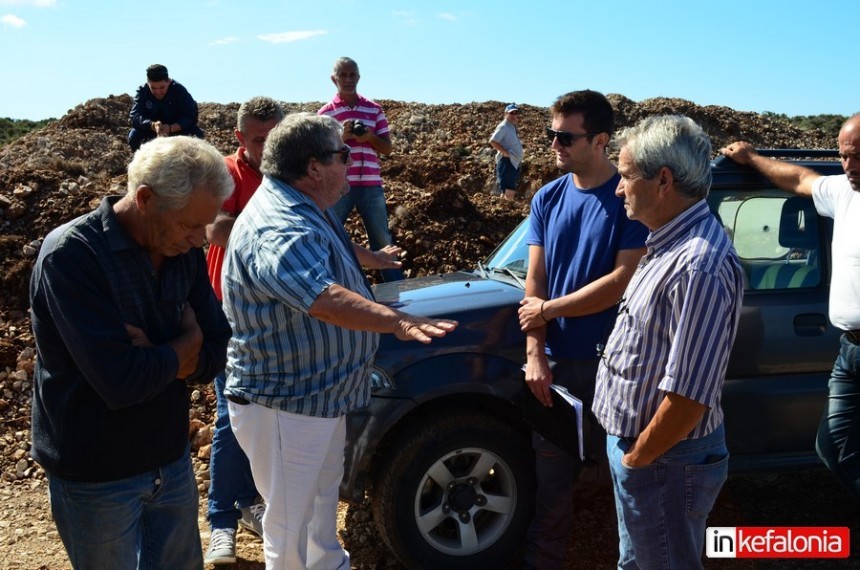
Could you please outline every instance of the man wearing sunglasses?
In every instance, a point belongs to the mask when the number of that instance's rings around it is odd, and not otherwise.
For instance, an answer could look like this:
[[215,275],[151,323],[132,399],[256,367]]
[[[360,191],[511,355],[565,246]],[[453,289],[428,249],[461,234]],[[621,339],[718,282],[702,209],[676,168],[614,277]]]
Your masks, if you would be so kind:
[[264,147],[261,168],[265,179],[233,226],[225,256],[222,280],[224,309],[233,332],[228,348],[226,395],[231,426],[249,460],[255,483],[267,506],[263,520],[265,560],[267,570],[306,568],[349,569],[349,555],[338,543],[336,524],[339,485],[343,475],[346,413],[369,404],[370,374],[380,333],[393,333],[400,339],[428,343],[454,329],[457,322],[411,316],[375,302],[348,235],[330,209],[349,189],[350,148],[342,142],[342,124],[330,117],[298,112],[284,118],[269,134]]
[[[562,385],[584,402],[584,411],[591,408],[598,362],[597,345],[603,343],[615,316],[617,304],[644,251],[647,230],[641,223],[628,220],[621,199],[614,195],[620,177],[605,151],[614,130],[614,112],[608,100],[598,92],[586,90],[568,93],[558,98],[551,107],[552,122],[546,133],[558,166],[567,174],[541,188],[532,200],[529,234],[529,264],[525,294],[519,310],[520,325],[527,337],[526,383],[532,394],[546,406],[551,406],[550,384]],[[528,532],[524,561],[527,568],[562,568],[573,522],[573,490],[582,462],[537,434],[532,436],[536,459],[537,489],[535,513]],[[587,453],[603,453],[603,433],[590,412],[586,413],[584,434],[594,434],[587,442]]]

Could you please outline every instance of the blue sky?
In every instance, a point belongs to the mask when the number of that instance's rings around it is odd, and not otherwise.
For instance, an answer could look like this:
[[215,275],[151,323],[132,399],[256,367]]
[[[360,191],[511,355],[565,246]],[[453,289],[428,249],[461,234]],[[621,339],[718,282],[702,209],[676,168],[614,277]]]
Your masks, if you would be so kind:
[[856,50],[860,5],[856,0],[803,2],[796,0],[653,1],[631,0],[594,1],[402,0],[0,0],[0,50],[5,88],[0,91],[0,117],[35,120],[63,116],[70,109],[93,98],[132,92],[145,81],[145,68],[152,63],[165,63],[172,78],[185,85],[198,102],[238,103],[259,94],[290,102],[323,101],[332,97],[331,64],[345,54],[358,61],[362,75],[359,91],[370,98],[435,103],[463,103],[494,100],[548,106],[560,93],[585,88],[624,95],[636,101],[662,96],[684,98],[701,105],[724,105],[738,110],[796,115],[832,113],[847,115],[860,111],[860,76]]

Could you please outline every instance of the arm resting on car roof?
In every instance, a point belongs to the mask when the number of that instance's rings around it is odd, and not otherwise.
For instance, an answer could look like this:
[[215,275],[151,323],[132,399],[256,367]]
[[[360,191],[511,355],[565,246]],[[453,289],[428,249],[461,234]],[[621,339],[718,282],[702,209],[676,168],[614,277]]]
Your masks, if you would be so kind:
[[799,196],[812,197],[813,182],[822,175],[810,169],[782,161],[761,156],[752,145],[743,141],[736,141],[721,149],[720,152],[737,163],[749,165],[767,178],[779,188]]

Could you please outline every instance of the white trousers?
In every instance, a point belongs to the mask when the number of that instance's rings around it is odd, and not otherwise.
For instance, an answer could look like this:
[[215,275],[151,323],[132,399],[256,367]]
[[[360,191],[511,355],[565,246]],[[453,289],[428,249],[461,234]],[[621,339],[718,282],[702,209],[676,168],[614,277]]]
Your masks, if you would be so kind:
[[249,460],[255,484],[267,505],[263,519],[265,561],[267,570],[295,570],[304,569],[337,570],[350,568],[349,554],[340,544],[337,537],[336,522],[339,485],[343,476],[345,437],[345,417],[333,419],[313,417],[285,412],[252,403],[245,405],[228,402],[229,416],[233,432]]

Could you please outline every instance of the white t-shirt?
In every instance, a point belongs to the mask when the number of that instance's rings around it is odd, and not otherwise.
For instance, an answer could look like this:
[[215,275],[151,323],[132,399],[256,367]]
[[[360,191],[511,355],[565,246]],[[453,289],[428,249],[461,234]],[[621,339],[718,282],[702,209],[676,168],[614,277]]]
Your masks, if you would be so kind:
[[852,190],[846,175],[821,176],[813,182],[813,199],[818,213],[834,219],[834,232],[832,242],[832,266],[829,308],[829,317],[832,324],[841,330],[851,330],[860,329],[860,192]]

